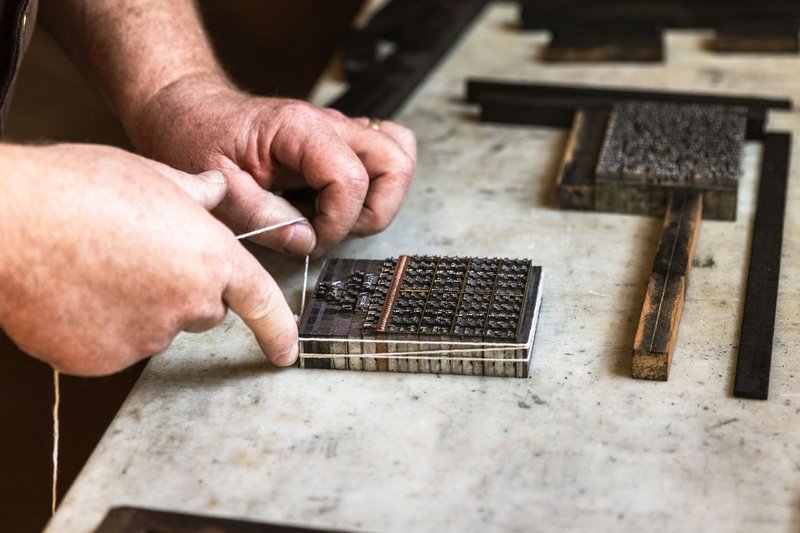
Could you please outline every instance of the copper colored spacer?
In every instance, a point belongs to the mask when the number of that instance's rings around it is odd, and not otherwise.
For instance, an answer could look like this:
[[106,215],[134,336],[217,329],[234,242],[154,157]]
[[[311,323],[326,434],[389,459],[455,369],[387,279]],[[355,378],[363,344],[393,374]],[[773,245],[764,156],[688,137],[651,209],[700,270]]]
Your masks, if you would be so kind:
[[398,259],[391,283],[388,291],[377,327],[377,332],[384,333],[386,330],[394,308],[399,290],[401,284],[407,267],[409,257],[406,255],[401,255]]

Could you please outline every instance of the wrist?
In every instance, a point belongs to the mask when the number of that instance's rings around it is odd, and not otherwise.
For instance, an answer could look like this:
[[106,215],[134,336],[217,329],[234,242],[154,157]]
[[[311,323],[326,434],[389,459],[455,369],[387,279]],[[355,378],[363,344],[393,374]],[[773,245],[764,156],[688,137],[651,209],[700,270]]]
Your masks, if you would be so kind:
[[222,72],[214,70],[189,73],[169,82],[151,93],[148,97],[136,99],[128,105],[120,107],[118,114],[133,144],[140,153],[152,156],[160,137],[182,127],[186,119],[220,96],[227,94],[238,93],[238,91]]

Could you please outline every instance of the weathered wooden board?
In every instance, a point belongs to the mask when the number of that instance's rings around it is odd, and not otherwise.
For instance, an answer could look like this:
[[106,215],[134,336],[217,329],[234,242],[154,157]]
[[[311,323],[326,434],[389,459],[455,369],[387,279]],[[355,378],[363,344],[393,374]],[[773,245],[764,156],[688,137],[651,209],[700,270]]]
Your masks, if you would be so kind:
[[633,378],[664,381],[668,379],[673,353],[677,338],[689,274],[701,223],[702,211],[702,194],[695,192],[675,192],[672,196],[665,220],[634,343],[632,369]]

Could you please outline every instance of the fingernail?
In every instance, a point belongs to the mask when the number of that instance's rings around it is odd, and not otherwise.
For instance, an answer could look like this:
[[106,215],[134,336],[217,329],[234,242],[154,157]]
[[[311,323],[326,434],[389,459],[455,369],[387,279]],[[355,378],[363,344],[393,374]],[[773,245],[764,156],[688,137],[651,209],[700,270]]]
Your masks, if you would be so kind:
[[298,232],[297,236],[305,242],[307,243],[306,248],[306,253],[310,253],[314,248],[316,244],[316,235],[314,231],[313,226],[308,222],[300,222],[295,225],[296,227],[295,231]]
[[208,182],[214,184],[223,184],[227,181],[223,173],[217,170],[210,170],[201,173],[198,175]]
[[279,366],[285,367],[293,365],[297,360],[299,356],[299,347],[296,343],[292,348],[292,349],[289,353],[277,359],[275,363]]

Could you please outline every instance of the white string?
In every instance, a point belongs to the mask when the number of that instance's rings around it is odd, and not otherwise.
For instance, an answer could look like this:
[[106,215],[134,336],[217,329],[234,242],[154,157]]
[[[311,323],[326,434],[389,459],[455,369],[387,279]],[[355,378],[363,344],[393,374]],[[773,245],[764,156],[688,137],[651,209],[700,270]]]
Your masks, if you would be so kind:
[[305,258],[304,275],[303,286],[301,296],[301,303],[299,317],[298,321],[302,319],[304,312],[306,300],[306,295],[308,283],[309,264],[310,260],[310,256],[307,255]]
[[[461,350],[446,350],[418,351],[383,353],[359,353],[337,354],[309,353],[303,353],[302,358],[321,359],[350,358],[379,359],[401,359],[424,360],[438,360],[442,357],[432,357],[435,355],[440,355],[464,353],[473,353],[476,351],[463,349]],[[451,357],[452,360],[496,362],[525,362],[528,358],[505,358],[463,357]],[[505,350],[491,349],[485,349],[480,352],[499,352]]]
[[399,340],[395,339],[391,340],[382,339],[344,339],[317,337],[302,337],[300,341],[312,341],[338,343],[351,343],[370,344],[385,343],[419,345],[432,345],[449,346],[453,345],[482,347],[489,346],[496,350],[511,348],[527,348],[530,344],[516,343],[499,343],[468,341],[448,341],[426,340]]
[[242,234],[236,236],[236,239],[240,240],[257,235],[268,232],[276,230],[284,227],[292,225],[299,222],[308,221],[307,217],[300,217],[284,222],[283,222],[259,229],[255,230]]
[[59,372],[53,368],[54,388],[53,423],[53,447],[52,460],[53,464],[52,481],[51,513],[55,514],[57,502],[58,461],[60,429],[59,418],[60,396],[60,385]]
[[[307,217],[297,217],[297,218],[255,230],[235,236],[237,240],[241,240],[250,237],[272,231],[301,222],[308,221]],[[310,258],[307,254],[305,260],[303,288],[301,295],[301,302],[299,314],[294,317],[298,323],[302,317],[304,312],[308,279],[309,264]]]

